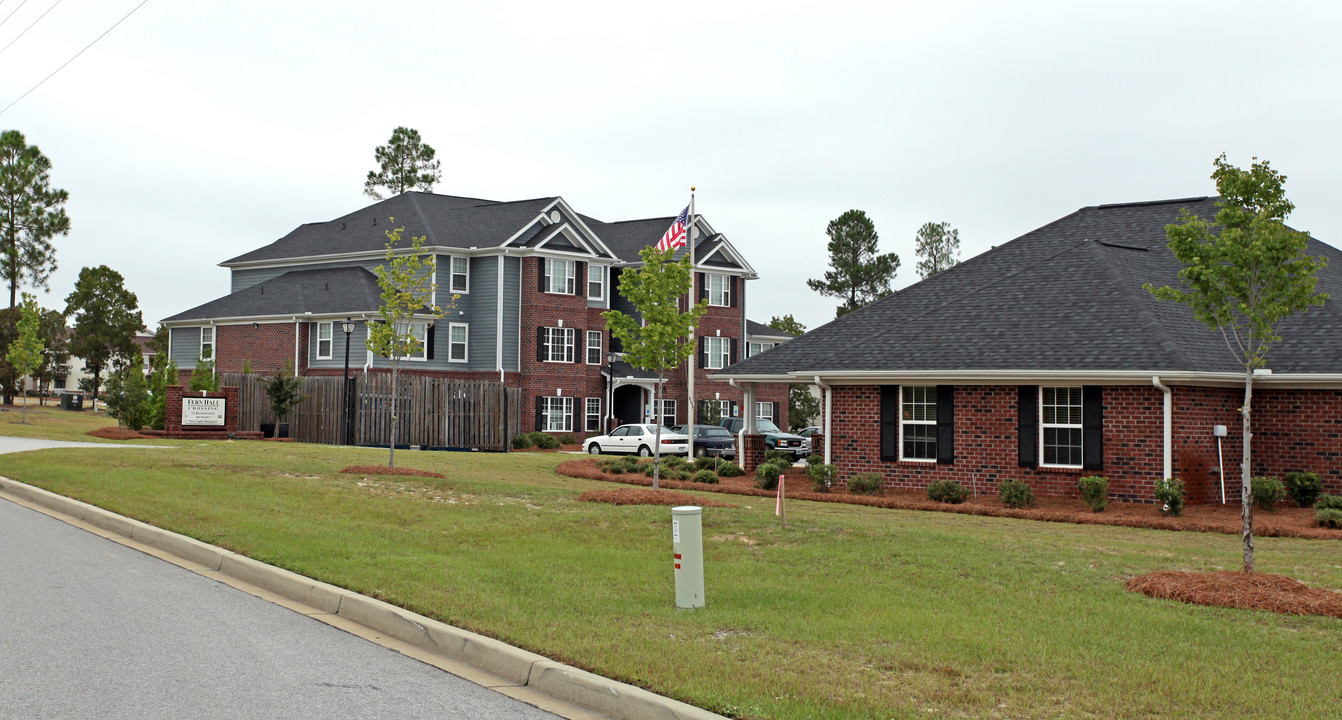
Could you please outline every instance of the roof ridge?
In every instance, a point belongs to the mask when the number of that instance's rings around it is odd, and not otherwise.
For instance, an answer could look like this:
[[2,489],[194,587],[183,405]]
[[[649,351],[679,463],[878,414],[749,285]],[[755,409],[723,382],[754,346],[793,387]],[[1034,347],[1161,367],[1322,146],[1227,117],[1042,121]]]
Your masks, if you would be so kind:
[[[429,240],[431,245],[436,246],[440,244],[434,231],[432,223],[430,223],[420,203],[416,193],[410,197],[411,204],[418,216],[425,229],[424,232]],[[411,236],[413,241],[413,232]]]
[[[1088,239],[1082,242],[1089,246],[1103,269],[1111,286],[1115,288],[1133,310],[1141,325],[1149,329],[1152,336],[1162,350],[1175,361],[1175,366],[1179,367],[1186,363],[1192,364],[1191,359],[1180,345],[1159,320],[1151,308],[1132,288],[1130,283],[1124,281],[1118,270],[1111,261],[1109,254],[1103,248],[1108,247],[1120,250],[1150,252],[1144,248],[1105,243]],[[1145,293],[1144,285],[1138,287]]]
[[1125,207],[1152,206],[1156,205],[1186,203],[1202,201],[1210,199],[1220,199],[1219,196],[1199,196],[1161,200],[1102,204],[1094,206],[1089,206],[1084,209],[1111,209]]

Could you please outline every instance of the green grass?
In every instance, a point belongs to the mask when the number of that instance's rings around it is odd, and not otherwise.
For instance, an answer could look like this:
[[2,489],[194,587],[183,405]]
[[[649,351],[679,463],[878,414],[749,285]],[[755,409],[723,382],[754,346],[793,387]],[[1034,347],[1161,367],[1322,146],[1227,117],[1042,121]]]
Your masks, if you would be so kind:
[[[385,463],[385,451],[253,442],[176,442],[174,451],[54,450],[0,457],[1,473],[303,573],[715,711],[750,718],[1188,718],[1313,718],[1336,715],[1342,666],[1338,620],[1183,605],[1126,593],[1120,583],[1132,575],[1164,569],[1214,570],[1238,568],[1239,538],[792,502],[785,531],[776,524],[772,499],[712,495],[740,506],[704,510],[706,609],[674,610],[669,507],[616,507],[575,501],[580,491],[610,485],[556,476],[552,469],[566,454],[397,453],[398,465],[441,471],[448,479],[340,475],[344,465]],[[1338,542],[1259,538],[1259,571],[1286,574],[1318,587],[1342,588],[1342,548]]]

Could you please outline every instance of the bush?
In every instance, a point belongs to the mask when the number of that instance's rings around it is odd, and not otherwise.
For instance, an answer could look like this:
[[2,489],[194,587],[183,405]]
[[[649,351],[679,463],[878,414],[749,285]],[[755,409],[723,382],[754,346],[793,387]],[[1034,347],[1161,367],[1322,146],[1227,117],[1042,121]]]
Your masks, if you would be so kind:
[[1289,472],[1285,475],[1284,482],[1285,490],[1289,497],[1301,507],[1312,507],[1323,489],[1322,482],[1317,474],[1312,472]]
[[1313,506],[1316,510],[1323,509],[1333,509],[1342,510],[1342,495],[1322,494],[1316,501]]
[[952,504],[961,504],[969,497],[969,490],[959,483],[952,480],[939,480],[931,483],[927,488],[927,497],[933,501]]
[[717,467],[717,474],[721,477],[737,477],[745,475],[744,470],[733,461],[724,461]]
[[663,468],[659,478],[666,480],[681,481],[689,481],[692,477],[691,473],[685,469]]
[[693,465],[696,471],[702,471],[704,470],[715,471],[721,462],[719,458],[710,456],[694,458]]
[[1184,496],[1184,486],[1181,480],[1173,478],[1167,478],[1156,481],[1154,488],[1154,496],[1157,502],[1162,503],[1162,511],[1176,517],[1181,516]]
[[858,494],[871,495],[883,494],[884,490],[884,484],[880,475],[873,472],[866,472],[862,473],[857,473],[848,480],[848,488],[850,493]]
[[638,463],[631,458],[604,459],[598,463],[602,471],[612,474],[623,474],[627,472],[636,472],[638,469]]
[[768,461],[758,466],[756,473],[757,477],[755,484],[758,488],[769,490],[776,490],[779,476],[785,474],[789,466],[777,460]]
[[561,445],[573,445],[579,442],[576,435],[572,433],[567,433],[559,436],[558,440]]
[[808,467],[813,465],[824,464],[824,458],[822,454],[818,453],[813,453],[805,458],[805,461]]
[[1282,482],[1274,477],[1252,477],[1250,483],[1250,490],[1254,505],[1266,511],[1271,512],[1275,510],[1275,504],[1284,497],[1285,493]]
[[828,492],[836,481],[837,477],[837,473],[836,466],[832,464],[826,464],[822,463],[808,463],[806,470],[806,474],[812,482],[814,492]]
[[1104,511],[1107,506],[1107,494],[1109,482],[1107,478],[1100,476],[1087,476],[1079,479],[1078,484],[1078,489],[1084,502],[1096,513]]
[[1012,508],[1022,508],[1033,507],[1036,503],[1035,493],[1029,485],[1021,481],[1011,480],[999,484],[999,496],[1005,505]]
[[678,469],[684,468],[689,463],[684,457],[678,456],[665,456],[660,458],[662,463],[665,468]]
[[714,484],[719,483],[719,479],[716,473],[708,469],[700,469],[694,473],[692,480],[697,483]]
[[1328,508],[1316,509],[1315,520],[1317,526],[1336,529],[1342,529],[1342,509]]
[[515,435],[511,442],[512,449],[524,449],[532,447],[534,444],[531,439],[530,434],[526,433]]
[[557,449],[561,446],[559,439],[552,435],[539,431],[535,431],[527,434],[532,444],[537,447],[543,449]]
[[776,449],[766,451],[764,462],[779,461],[784,461],[790,466],[796,459],[793,453]]

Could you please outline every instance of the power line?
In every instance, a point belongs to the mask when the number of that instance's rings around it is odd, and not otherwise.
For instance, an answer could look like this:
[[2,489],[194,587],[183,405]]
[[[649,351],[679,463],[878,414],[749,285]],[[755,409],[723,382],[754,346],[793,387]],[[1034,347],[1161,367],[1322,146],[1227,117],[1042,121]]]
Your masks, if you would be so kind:
[[141,7],[149,1],[143,0],[106,31],[101,34],[67,61],[21,96],[0,110],[1,115],[34,91],[48,80],[67,66],[100,40],[123,22],[127,18]]
[[5,22],[6,22],[26,4],[27,0],[23,0],[9,15],[4,18],[4,20],[0,20],[0,26],[3,26]]
[[25,29],[6,45],[2,48],[0,48],[0,54],[3,54],[11,46],[16,42],[29,30],[34,26],[52,10],[62,2],[62,0],[56,0],[56,2],[45,11]]

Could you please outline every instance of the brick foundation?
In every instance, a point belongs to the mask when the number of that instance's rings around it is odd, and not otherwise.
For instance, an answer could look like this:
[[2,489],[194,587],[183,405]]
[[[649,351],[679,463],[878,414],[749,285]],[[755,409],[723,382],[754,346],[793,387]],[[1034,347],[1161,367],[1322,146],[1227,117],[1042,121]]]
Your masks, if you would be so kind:
[[[262,435],[259,431],[239,431],[238,387],[223,387],[219,392],[200,392],[184,391],[182,386],[175,385],[165,388],[166,407],[164,437],[178,439],[184,438],[203,439],[261,439]],[[183,425],[182,408],[184,394],[190,397],[223,398],[225,405],[224,426],[197,426]]]

